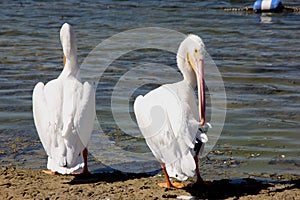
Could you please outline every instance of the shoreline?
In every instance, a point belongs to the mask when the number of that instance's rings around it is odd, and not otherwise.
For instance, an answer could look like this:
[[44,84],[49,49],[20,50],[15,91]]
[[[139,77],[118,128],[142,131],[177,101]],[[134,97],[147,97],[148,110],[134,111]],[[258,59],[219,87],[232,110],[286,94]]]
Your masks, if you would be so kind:
[[[108,173],[101,173],[86,175],[48,175],[39,170],[9,167],[4,167],[0,169],[0,188],[1,192],[0,199],[112,199],[205,199],[296,199],[300,199],[300,177],[292,175],[280,175],[280,180],[269,179],[263,181],[258,178],[225,179],[213,180],[205,179],[206,185],[195,185],[192,187],[186,187],[182,189],[169,189],[157,187],[157,183],[165,180],[163,175],[160,173],[154,176],[146,174],[125,174],[120,172]],[[194,177],[182,182],[187,185],[196,179]]]

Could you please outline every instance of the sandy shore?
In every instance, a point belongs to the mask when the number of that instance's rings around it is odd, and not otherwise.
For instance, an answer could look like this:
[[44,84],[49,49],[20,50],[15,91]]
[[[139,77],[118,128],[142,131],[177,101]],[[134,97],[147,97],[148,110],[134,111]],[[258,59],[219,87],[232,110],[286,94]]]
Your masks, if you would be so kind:
[[[2,168],[0,171],[0,199],[300,199],[300,177],[292,176],[288,175],[284,176],[282,180],[278,181],[273,180],[261,181],[254,179],[231,180],[227,179],[217,180],[206,180],[207,184],[204,186],[187,187],[183,189],[166,189],[157,187],[157,182],[164,182],[164,177],[160,174],[153,176],[142,174],[102,173],[104,174],[80,175],[75,176],[67,175],[49,175],[45,174],[39,170],[22,169],[10,168]],[[194,179],[189,179],[189,182],[184,182],[187,184]]]

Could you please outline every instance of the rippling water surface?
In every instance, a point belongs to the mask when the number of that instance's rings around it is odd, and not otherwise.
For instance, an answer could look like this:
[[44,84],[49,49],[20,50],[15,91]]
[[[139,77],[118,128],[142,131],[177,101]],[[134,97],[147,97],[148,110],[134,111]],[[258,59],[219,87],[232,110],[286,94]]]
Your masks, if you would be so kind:
[[[33,123],[31,100],[32,91],[35,84],[40,81],[46,82],[57,77],[62,69],[62,51],[59,39],[59,30],[64,21],[72,24],[77,35],[79,62],[83,62],[85,57],[100,43],[106,39],[121,32],[135,28],[152,27],[168,28],[185,34],[193,33],[202,37],[208,52],[220,70],[225,86],[227,98],[226,119],[222,134],[213,150],[202,161],[208,165],[203,166],[203,173],[207,175],[212,168],[219,170],[220,174],[241,173],[247,174],[256,173],[291,173],[300,174],[300,54],[300,13],[255,14],[248,12],[226,12],[218,8],[251,6],[243,1],[153,1],[149,2],[127,1],[104,1],[97,3],[90,1],[66,1],[62,3],[55,3],[51,1],[24,1],[20,2],[2,1],[0,5],[0,72],[0,166],[15,166],[37,168],[44,168],[47,160]],[[151,49],[133,51],[121,56],[111,63],[100,80],[97,89],[97,114],[100,125],[110,145],[116,145],[130,156],[132,152],[151,155],[142,138],[130,136],[118,128],[111,111],[111,98],[114,87],[123,75],[131,69],[144,63],[154,63],[176,67],[175,54]],[[152,83],[140,87],[132,94],[128,108],[134,121],[132,103],[135,96],[144,94],[165,81],[156,77],[157,69],[146,67],[143,73],[151,77]],[[106,169],[96,159],[90,165],[95,170]],[[300,7],[299,1],[283,1],[288,5]],[[166,71],[165,82],[178,79],[181,77],[169,77]],[[102,152],[106,150],[106,144],[101,144]],[[109,159],[108,149],[104,159]],[[133,86],[128,84],[128,91]]]

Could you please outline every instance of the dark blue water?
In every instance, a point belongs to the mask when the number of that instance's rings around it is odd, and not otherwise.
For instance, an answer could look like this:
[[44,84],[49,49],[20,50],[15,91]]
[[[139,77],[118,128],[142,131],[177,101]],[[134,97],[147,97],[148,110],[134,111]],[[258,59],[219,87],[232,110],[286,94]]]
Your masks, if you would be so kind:
[[[167,28],[186,34],[191,33],[199,35],[204,41],[207,51],[215,62],[219,69],[223,78],[227,97],[226,119],[222,134],[213,150],[207,157],[216,162],[207,162],[204,172],[208,174],[211,169],[219,170],[221,174],[240,173],[293,173],[300,174],[300,94],[300,13],[255,14],[250,12],[226,12],[218,8],[252,6],[245,1],[172,1],[153,1],[149,2],[129,1],[104,1],[97,3],[90,1],[67,1],[60,3],[49,1],[1,1],[0,6],[0,144],[0,165],[39,168],[45,168],[46,156],[35,129],[32,116],[31,96],[34,85],[40,81],[46,82],[58,76],[62,68],[62,51],[59,39],[59,30],[64,21],[72,24],[77,35],[79,63],[101,42],[121,32],[136,28],[153,27]],[[141,138],[129,137],[119,129],[111,113],[110,103],[113,87],[121,76],[129,70],[125,66],[146,62],[160,63],[176,67],[175,54],[152,50],[140,50],[122,56],[112,63],[97,90],[97,117],[108,139],[130,153],[135,151],[148,152],[146,145]],[[141,88],[135,95],[157,87],[154,80],[152,85]],[[283,1],[287,5],[300,7],[298,1]]]

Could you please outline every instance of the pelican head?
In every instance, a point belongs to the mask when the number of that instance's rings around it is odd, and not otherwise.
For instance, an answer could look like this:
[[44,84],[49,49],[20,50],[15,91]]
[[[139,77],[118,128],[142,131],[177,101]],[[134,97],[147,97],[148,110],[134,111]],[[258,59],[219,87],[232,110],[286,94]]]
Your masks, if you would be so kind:
[[200,37],[191,34],[186,37],[181,43],[178,50],[177,57],[177,62],[178,66],[184,77],[194,88],[197,82],[198,93],[199,109],[199,114],[201,125],[205,125],[205,107],[206,109],[205,100],[205,93],[204,70],[204,61],[205,47]]
[[64,65],[65,67],[66,60],[73,62],[71,63],[77,62],[77,48],[75,35],[73,30],[72,26],[67,23],[64,23],[60,31],[60,38],[63,50],[64,56]]

